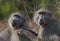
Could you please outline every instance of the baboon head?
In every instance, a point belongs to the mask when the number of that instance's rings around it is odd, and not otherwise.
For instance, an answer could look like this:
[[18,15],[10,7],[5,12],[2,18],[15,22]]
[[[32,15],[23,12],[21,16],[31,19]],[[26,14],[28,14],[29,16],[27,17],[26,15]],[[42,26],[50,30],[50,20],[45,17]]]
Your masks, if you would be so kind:
[[[17,32],[19,33],[21,29],[28,31],[36,35],[37,37],[37,34],[29,29],[28,28],[28,24],[26,23],[27,19],[25,17],[27,16],[23,16],[25,15],[19,12],[17,12],[12,14],[11,15],[8,21],[9,25],[12,29],[19,31]],[[26,26],[26,24],[27,24],[27,25]]]
[[26,19],[22,16],[24,15],[19,12],[15,12],[17,13],[13,13],[10,17],[8,22],[10,27],[16,29],[22,28],[20,27],[24,25],[25,25],[26,21]]
[[45,9],[41,9],[37,11],[34,13],[34,18],[33,18],[36,23],[36,24],[44,26],[47,25],[52,18],[51,19],[52,16],[50,12]]

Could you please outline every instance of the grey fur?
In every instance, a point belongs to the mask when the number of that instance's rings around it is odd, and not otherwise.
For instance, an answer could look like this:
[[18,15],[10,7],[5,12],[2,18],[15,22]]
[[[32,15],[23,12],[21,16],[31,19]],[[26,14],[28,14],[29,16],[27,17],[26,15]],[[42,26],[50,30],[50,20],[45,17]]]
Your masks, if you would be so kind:
[[[34,15],[33,19],[36,24],[41,28],[39,28],[39,32],[38,35],[39,33],[38,38],[39,40],[37,41],[60,41],[60,22],[53,18],[53,17],[50,12],[46,9],[41,9],[37,11],[34,13]],[[42,13],[40,12],[44,12],[44,14]],[[42,25],[41,23],[42,21]]]
[[16,28],[12,26],[12,23],[14,19],[14,15],[16,15],[26,18],[23,16],[24,15],[19,12],[15,12],[17,13],[13,13],[9,18],[8,21],[9,27],[8,27],[3,31],[0,33],[0,41],[35,41],[36,37],[34,34],[29,31],[22,29],[24,27],[25,28],[29,28],[28,24],[25,22],[24,26],[21,27],[21,29],[14,29]]

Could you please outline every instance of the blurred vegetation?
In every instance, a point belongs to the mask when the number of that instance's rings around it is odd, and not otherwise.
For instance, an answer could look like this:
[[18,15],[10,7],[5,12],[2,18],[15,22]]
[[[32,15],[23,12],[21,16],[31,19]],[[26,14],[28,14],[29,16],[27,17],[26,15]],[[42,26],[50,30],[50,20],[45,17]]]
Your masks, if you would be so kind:
[[58,19],[60,18],[60,0],[0,0],[0,19],[4,19],[4,18],[8,17],[8,15],[12,12],[20,11],[24,11],[26,14],[28,18],[32,18],[33,13],[37,10],[43,7],[48,9],[48,10],[52,11],[54,16]]
[[48,10],[49,8],[50,12],[51,10],[56,19],[60,20],[60,0],[49,0],[47,1],[46,2],[47,6],[46,6]]

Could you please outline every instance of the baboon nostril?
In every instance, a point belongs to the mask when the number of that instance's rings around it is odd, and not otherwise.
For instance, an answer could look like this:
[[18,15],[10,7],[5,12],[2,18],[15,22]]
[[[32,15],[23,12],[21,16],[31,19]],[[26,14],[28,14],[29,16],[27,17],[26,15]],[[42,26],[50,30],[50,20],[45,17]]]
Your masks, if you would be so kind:
[[42,24],[43,26],[44,22],[41,18],[40,23],[41,26]]
[[16,24],[16,20],[13,20],[13,24]]
[[42,19],[39,20],[42,21]]
[[15,21],[14,19],[13,21]]
[[12,23],[13,28],[16,24],[16,22],[14,20]]

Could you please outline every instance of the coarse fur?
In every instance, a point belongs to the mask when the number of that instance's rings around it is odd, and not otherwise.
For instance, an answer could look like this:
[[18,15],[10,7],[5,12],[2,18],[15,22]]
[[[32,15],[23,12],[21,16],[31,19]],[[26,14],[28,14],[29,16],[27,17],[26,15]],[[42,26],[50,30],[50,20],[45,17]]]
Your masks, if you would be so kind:
[[46,9],[43,8],[39,10],[34,13],[33,21],[39,26],[39,30],[38,37],[39,40],[37,41],[60,41],[60,22],[58,21],[53,17],[51,12]]
[[[11,16],[9,17],[8,22],[7,24],[10,25],[5,30],[0,33],[0,41],[35,41],[36,38],[36,36],[33,31],[30,30],[28,24],[26,23],[26,17],[24,16],[25,15],[19,12],[12,13]],[[16,21],[20,21],[18,23],[16,23]],[[14,25],[15,23],[19,25]],[[19,24],[21,24],[21,26]],[[28,30],[26,28],[28,28]],[[22,18],[22,17],[24,17]],[[23,19],[23,18],[25,18]],[[15,20],[13,21],[13,20]],[[16,16],[17,16],[17,17]],[[20,17],[21,17],[21,18]],[[24,20],[25,19],[25,20]],[[15,22],[14,22],[15,21]],[[12,25],[13,24],[13,25]],[[19,27],[18,26],[19,26]],[[20,27],[20,28],[19,28]]]

